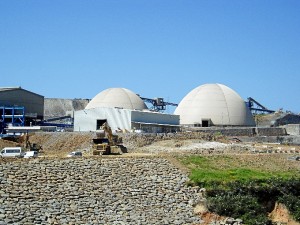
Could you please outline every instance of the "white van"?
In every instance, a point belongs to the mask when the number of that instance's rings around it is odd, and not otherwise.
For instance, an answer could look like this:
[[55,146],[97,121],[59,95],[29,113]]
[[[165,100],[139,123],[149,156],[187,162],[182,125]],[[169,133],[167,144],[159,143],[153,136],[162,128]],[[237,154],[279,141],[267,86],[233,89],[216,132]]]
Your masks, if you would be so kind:
[[38,152],[36,151],[29,151],[24,153],[24,158],[34,158],[38,157]]
[[0,157],[22,157],[22,148],[20,147],[6,147],[2,149],[0,153]]

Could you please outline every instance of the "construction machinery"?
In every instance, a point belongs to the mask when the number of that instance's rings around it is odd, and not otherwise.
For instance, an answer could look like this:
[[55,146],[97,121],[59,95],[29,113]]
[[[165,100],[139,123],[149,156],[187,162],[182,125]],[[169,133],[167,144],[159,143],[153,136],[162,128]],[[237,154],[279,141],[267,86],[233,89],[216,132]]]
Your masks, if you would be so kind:
[[107,122],[105,122],[100,128],[100,130],[95,134],[97,134],[97,138],[93,139],[93,155],[112,154],[122,154],[126,148],[122,145],[122,138],[121,138],[117,135],[113,134],[111,129]]
[[29,135],[27,132],[25,136],[25,141],[24,145],[25,149],[30,150],[28,151],[33,151],[40,152],[38,151],[42,150],[42,146],[36,143],[31,143],[29,140]]

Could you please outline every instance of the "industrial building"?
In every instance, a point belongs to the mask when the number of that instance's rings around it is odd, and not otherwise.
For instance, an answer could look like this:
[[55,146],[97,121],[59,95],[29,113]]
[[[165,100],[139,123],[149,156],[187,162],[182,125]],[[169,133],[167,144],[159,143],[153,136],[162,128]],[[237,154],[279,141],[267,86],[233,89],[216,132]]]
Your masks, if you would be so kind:
[[0,132],[2,133],[4,128],[9,125],[18,126],[31,125],[29,124],[34,122],[43,120],[44,114],[44,96],[31,92],[20,87],[5,87],[0,89]]
[[99,93],[91,100],[84,110],[79,110],[74,113],[74,131],[97,131],[106,121],[113,131],[125,131],[148,132],[158,133],[161,132],[173,132],[179,130],[179,116],[150,111],[142,99],[136,93],[124,88],[110,88]]
[[180,124],[186,126],[200,127],[219,126],[255,126],[255,122],[250,111],[249,107],[246,106],[245,102],[235,91],[228,87],[224,85],[220,84],[204,84],[194,89],[187,94],[182,100],[179,104],[174,113],[175,114],[180,116]]
[[[74,131],[97,131],[106,121],[113,131],[148,132],[154,133],[179,131],[180,126],[204,127],[215,126],[255,126],[255,124],[250,109],[259,110],[249,104],[246,106],[245,102],[235,91],[224,85],[220,84],[204,84],[190,91],[182,100],[173,114],[160,113],[165,110],[167,105],[178,106],[174,103],[164,102],[162,98],[144,98],[125,88],[111,88],[104,90],[98,94],[91,100],[85,100],[85,106],[81,104],[81,110],[74,109]],[[69,117],[64,112],[63,115],[54,115],[46,120],[44,120],[45,109],[48,109],[44,105],[45,101],[44,97],[40,95],[18,87],[9,87],[7,88],[0,88],[0,134],[8,125],[17,126],[27,126],[37,124],[47,126],[51,125],[53,119]],[[73,117],[64,127],[73,127]],[[49,112],[58,106],[51,103],[48,107]],[[145,102],[149,103],[153,105],[148,107]],[[58,102],[62,105],[62,99]],[[263,107],[261,110],[267,110]],[[66,105],[65,100],[63,105]]]

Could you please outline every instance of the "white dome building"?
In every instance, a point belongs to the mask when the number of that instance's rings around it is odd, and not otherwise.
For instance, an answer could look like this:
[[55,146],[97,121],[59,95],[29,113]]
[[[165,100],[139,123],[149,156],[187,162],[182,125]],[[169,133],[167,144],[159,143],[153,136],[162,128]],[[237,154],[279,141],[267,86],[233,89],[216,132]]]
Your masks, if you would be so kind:
[[228,87],[224,85],[220,84],[204,84],[194,89],[185,96],[179,104],[174,113],[175,114],[180,116],[180,125],[186,125],[201,126],[205,127],[213,125],[218,126],[255,126],[255,122],[249,109],[246,105],[243,99],[234,91]]
[[141,110],[148,109],[146,105],[142,99],[137,95],[133,92],[125,88],[110,88],[101,92],[94,97],[89,103],[86,107],[85,109],[89,109],[102,107],[111,108],[119,108],[130,109],[135,110],[133,109]]
[[103,91],[96,95],[89,103],[84,110],[79,110],[74,112],[74,131],[98,131],[102,129],[102,125],[107,122],[113,132],[148,132],[152,133],[169,132],[174,132],[180,129],[179,120],[179,116],[177,115],[166,114],[149,111],[143,100],[133,92],[124,88],[111,88]]

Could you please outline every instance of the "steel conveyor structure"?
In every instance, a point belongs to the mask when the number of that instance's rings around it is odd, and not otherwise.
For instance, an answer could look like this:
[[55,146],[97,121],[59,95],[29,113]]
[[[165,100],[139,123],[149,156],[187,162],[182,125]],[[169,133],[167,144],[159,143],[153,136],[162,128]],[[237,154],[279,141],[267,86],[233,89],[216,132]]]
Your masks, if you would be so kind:
[[8,125],[13,126],[24,126],[25,122],[25,109],[24,107],[14,106],[0,106],[0,133],[2,133],[4,132],[4,128],[8,127]]
[[140,97],[144,102],[152,104],[152,106],[151,110],[155,111],[159,112],[157,111],[162,111],[166,110],[166,106],[168,105],[173,106],[177,106],[179,105],[175,103],[165,102],[163,98],[158,98],[152,99],[150,98]]
[[249,108],[250,109],[252,114],[265,113],[273,113],[276,111],[272,110],[271,110],[267,108],[251,97],[248,97],[248,101],[246,103]]

